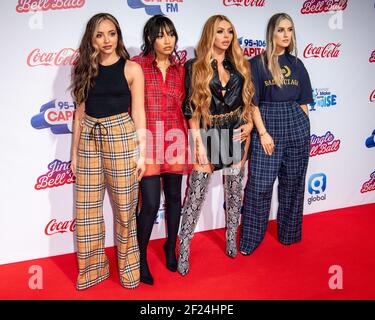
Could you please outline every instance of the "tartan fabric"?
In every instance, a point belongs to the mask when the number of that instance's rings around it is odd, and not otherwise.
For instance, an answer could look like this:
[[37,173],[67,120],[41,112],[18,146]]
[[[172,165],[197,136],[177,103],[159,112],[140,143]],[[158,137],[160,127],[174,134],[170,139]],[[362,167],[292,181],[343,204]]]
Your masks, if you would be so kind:
[[118,260],[118,266],[121,284],[127,288],[135,288],[139,283],[139,253],[136,232],[136,209],[138,198],[138,184],[135,171],[138,154],[135,127],[133,122],[127,112],[104,118],[93,118],[86,115],[83,121],[78,151],[76,183],[77,254],[79,271],[77,282],[77,289],[85,289],[99,283],[109,277],[109,269],[108,260],[105,251],[105,228],[103,216],[103,202],[106,185],[112,199],[113,205],[116,211],[115,218]]
[[274,182],[277,176],[279,178],[278,193],[278,200],[279,204],[277,213],[278,233],[278,240],[284,244],[290,244],[300,241],[302,236],[302,225],[305,179],[309,157],[310,139],[310,124],[309,119],[298,103],[293,102],[260,102],[260,110],[263,121],[267,130],[273,138],[275,145],[275,150],[271,156],[266,155],[261,145],[258,134],[253,130],[251,140],[250,151],[249,174],[245,191],[240,248],[241,252],[251,253],[258,247],[265,235],[268,223]]
[[146,122],[148,132],[146,140],[146,169],[145,176],[154,175],[159,175],[165,173],[175,173],[179,174],[190,173],[192,167],[188,165],[189,156],[187,123],[181,109],[185,95],[184,84],[185,71],[184,67],[173,59],[166,73],[166,79],[164,80],[161,72],[156,63],[152,54],[144,56],[142,55],[131,58],[142,67],[145,79],[145,100]]

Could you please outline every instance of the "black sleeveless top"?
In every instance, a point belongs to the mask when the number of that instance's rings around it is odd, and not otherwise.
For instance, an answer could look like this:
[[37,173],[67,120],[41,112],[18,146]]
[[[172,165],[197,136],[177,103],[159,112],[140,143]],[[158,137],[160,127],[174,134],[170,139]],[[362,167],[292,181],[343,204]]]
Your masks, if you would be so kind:
[[131,101],[131,95],[127,81],[124,75],[125,59],[121,58],[112,65],[106,66],[99,64],[99,71],[98,75],[94,80],[94,86],[89,90],[87,99],[85,103],[85,110],[86,114],[92,117],[99,118],[107,117],[127,112]]

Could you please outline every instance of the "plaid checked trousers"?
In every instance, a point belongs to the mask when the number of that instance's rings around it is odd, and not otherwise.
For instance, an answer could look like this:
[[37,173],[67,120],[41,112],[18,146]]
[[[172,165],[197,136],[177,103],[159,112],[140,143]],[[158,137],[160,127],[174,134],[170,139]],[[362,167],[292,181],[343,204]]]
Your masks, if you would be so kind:
[[278,238],[280,242],[287,245],[300,241],[302,236],[302,226],[305,180],[309,156],[310,142],[310,124],[308,116],[296,102],[261,102],[259,106],[263,122],[267,130],[275,142],[275,149],[271,156],[266,155],[261,145],[259,137],[255,129],[252,134],[250,149],[249,174],[246,186],[242,222],[242,229],[240,241],[240,250],[248,254],[254,251],[262,241],[266,232],[269,218],[273,187],[276,176],[279,180],[278,191],[278,199],[279,203],[277,215],[278,233]]
[[139,253],[136,232],[136,210],[138,199],[138,184],[135,171],[138,154],[136,135],[134,124],[127,112],[117,115],[97,119],[86,115],[83,121],[78,150],[76,185],[77,253],[79,273],[76,286],[78,290],[88,288],[99,283],[109,277],[109,268],[108,259],[105,253],[105,228],[103,214],[103,202],[105,190],[107,185],[116,212],[115,217],[115,225],[117,244],[118,266],[121,284],[127,288],[136,288],[139,283]]

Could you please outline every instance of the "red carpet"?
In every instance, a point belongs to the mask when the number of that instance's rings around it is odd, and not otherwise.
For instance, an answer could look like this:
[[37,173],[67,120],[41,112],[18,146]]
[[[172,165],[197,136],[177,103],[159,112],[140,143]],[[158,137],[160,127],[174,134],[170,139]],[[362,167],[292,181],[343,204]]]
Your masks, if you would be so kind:
[[[305,216],[303,228],[303,239],[301,243],[286,247],[277,242],[275,221],[271,222],[265,240],[252,255],[246,257],[239,255],[234,261],[225,255],[224,229],[198,233],[192,241],[191,256],[191,271],[185,278],[176,273],[172,273],[165,268],[162,247],[164,240],[155,240],[150,243],[149,256],[149,264],[155,280],[154,286],[141,285],[135,290],[124,289],[119,285],[113,248],[108,249],[112,273],[111,277],[100,284],[85,291],[77,292],[74,287],[77,274],[76,257],[72,254],[0,266],[0,299],[164,299],[375,299],[375,214],[375,204],[371,204]],[[28,271],[31,265],[40,265],[43,269],[43,290],[29,290],[28,282],[31,275]],[[331,276],[328,271],[331,265],[340,265],[343,271],[343,289],[330,290],[328,283]]]

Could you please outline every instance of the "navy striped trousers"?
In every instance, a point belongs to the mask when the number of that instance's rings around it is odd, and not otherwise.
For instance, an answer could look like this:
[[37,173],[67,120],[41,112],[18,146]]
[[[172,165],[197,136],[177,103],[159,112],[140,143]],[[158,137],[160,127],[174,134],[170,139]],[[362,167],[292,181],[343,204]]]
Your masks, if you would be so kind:
[[262,241],[266,232],[269,218],[273,186],[277,176],[279,180],[278,193],[279,204],[277,213],[278,233],[278,240],[284,244],[291,244],[301,240],[302,232],[303,205],[304,199],[305,179],[309,156],[310,142],[310,124],[308,116],[296,102],[261,102],[259,106],[262,119],[268,132],[274,140],[275,148],[271,156],[266,155],[261,145],[259,136],[255,129],[252,133],[250,149],[249,175],[246,186],[242,222],[242,229],[240,243],[240,251],[248,254],[254,251]]

